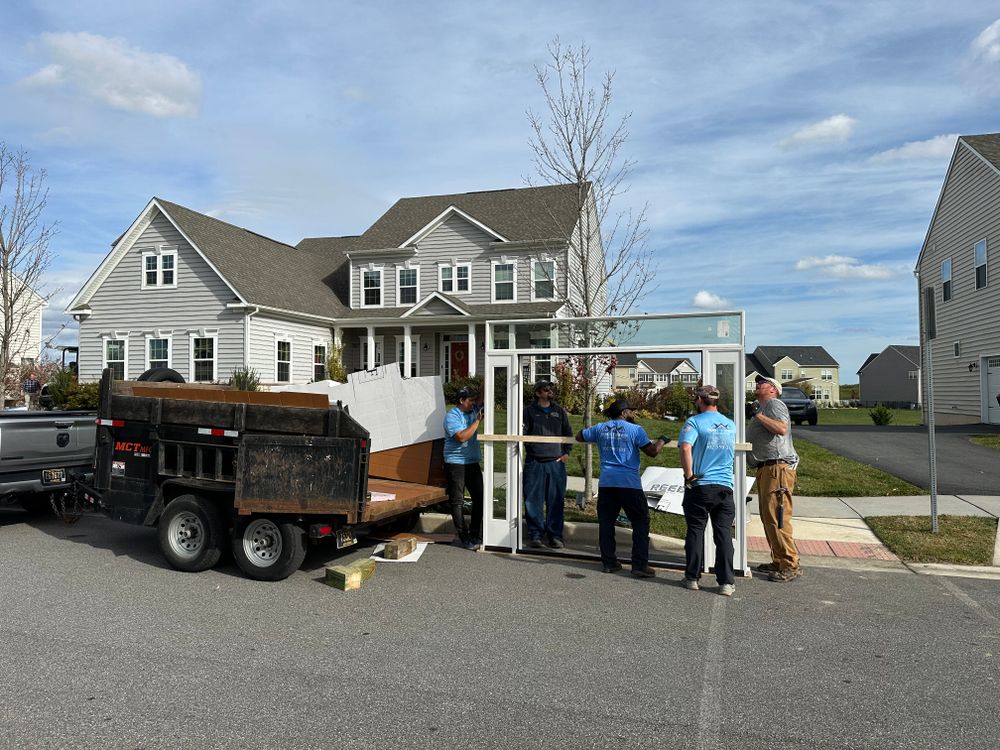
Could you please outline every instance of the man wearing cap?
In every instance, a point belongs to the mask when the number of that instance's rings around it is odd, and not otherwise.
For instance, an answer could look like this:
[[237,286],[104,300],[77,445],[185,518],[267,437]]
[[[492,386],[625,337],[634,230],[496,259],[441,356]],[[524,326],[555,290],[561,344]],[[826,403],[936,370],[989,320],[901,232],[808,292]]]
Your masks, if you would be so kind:
[[[457,392],[457,405],[447,413],[444,424],[445,437],[444,457],[448,496],[456,533],[455,544],[468,549],[477,550],[482,544],[481,535],[483,512],[483,478],[480,465],[481,453],[477,435],[477,431],[482,418],[482,401],[479,391],[470,387],[464,387]],[[472,504],[471,525],[466,523],[463,510],[466,489],[468,489]]]
[[[544,537],[550,547],[558,549],[563,547],[564,508],[567,479],[566,462],[572,446],[571,442],[561,444],[528,442],[524,445],[526,455],[523,476],[526,521],[529,547],[541,548]],[[523,434],[527,436],[562,436],[572,440],[573,435],[567,412],[553,400],[553,383],[541,379],[534,387],[535,399],[526,406],[523,421]]]
[[581,430],[575,436],[575,441],[597,443],[600,455],[600,476],[597,509],[599,525],[599,543],[604,573],[613,573],[623,569],[616,556],[615,519],[623,509],[632,526],[632,575],[638,578],[654,578],[656,573],[648,564],[649,524],[649,510],[639,473],[640,461],[639,450],[651,457],[656,457],[669,440],[663,436],[652,442],[642,427],[636,424],[631,406],[623,399],[618,399],[604,411],[609,420]]
[[715,386],[706,384],[695,390],[694,401],[698,414],[688,419],[681,429],[678,444],[685,485],[683,508],[687,529],[685,540],[685,577],[682,585],[688,590],[699,590],[699,582],[704,564],[704,537],[707,521],[711,518],[715,548],[715,574],[721,596],[732,596],[735,590],[733,558],[732,528],[736,512],[733,496],[736,427],[734,422],[717,410],[720,392]]
[[758,567],[759,571],[767,573],[769,581],[784,582],[793,580],[801,575],[799,556],[793,538],[792,520],[793,510],[793,493],[796,477],[796,470],[799,460],[792,443],[790,416],[786,405],[779,398],[783,388],[775,379],[757,375],[756,382],[757,401],[750,407],[753,414],[747,426],[747,437],[753,448],[747,464],[756,470],[756,489],[758,494],[760,517],[772,556],[772,562]]

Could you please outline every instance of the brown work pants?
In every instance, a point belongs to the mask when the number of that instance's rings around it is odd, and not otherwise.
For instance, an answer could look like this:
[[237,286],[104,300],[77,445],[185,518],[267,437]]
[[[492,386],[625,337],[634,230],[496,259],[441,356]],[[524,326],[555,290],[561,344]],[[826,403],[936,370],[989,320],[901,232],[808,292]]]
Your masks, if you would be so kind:
[[[764,465],[757,468],[756,479],[756,488],[759,500],[759,511],[766,538],[769,545],[774,566],[779,570],[798,569],[800,564],[799,557],[793,538],[792,518],[793,514],[793,494],[797,472],[786,464],[780,462],[770,465]],[[782,528],[778,528],[777,508],[783,501],[784,505]]]

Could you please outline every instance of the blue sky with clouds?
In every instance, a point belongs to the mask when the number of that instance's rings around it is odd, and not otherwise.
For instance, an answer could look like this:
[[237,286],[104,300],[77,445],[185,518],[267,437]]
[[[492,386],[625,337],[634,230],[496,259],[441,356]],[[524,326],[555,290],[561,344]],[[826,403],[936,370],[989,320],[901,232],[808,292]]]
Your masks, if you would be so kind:
[[[632,113],[626,155],[637,163],[620,208],[649,206],[649,243],[660,259],[657,288],[641,305],[649,313],[726,308],[747,310],[747,345],[822,345],[839,361],[847,383],[869,353],[891,344],[917,344],[914,267],[957,135],[1000,131],[1000,9],[976,2],[608,2],[320,2],[52,0],[0,6],[0,140],[28,151],[34,164],[48,170],[49,219],[60,224],[47,292],[55,292],[44,323],[48,335],[60,329],[65,305],[154,194],[291,244],[306,236],[360,234],[399,197],[522,186],[532,173],[526,110],[543,107],[534,74],[552,37],[590,45],[594,71],[615,71],[615,114]],[[57,343],[73,343],[75,332],[65,329]]]

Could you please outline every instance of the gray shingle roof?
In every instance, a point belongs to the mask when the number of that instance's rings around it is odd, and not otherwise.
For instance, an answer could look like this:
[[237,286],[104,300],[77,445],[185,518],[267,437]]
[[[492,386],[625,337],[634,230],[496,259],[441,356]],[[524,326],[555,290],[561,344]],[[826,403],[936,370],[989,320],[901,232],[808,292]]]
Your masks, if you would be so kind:
[[756,359],[753,354],[747,353],[745,355],[745,374],[748,376],[754,372],[768,376],[770,372],[764,368]]
[[656,373],[663,374],[669,374],[681,364],[688,360],[685,358],[665,358],[643,357],[642,362]]
[[758,346],[753,353],[755,357],[760,363],[772,368],[775,363],[783,357],[788,357],[801,366],[830,366],[839,367],[839,363],[821,346]]
[[900,353],[904,357],[910,361],[916,366],[920,366],[920,346],[891,345],[890,347]]
[[876,358],[879,356],[880,352],[871,353],[863,363],[859,369],[856,374],[860,374],[865,368],[869,364]]
[[961,136],[961,140],[965,141],[969,145],[992,164],[995,168],[1000,169],[1000,133]]

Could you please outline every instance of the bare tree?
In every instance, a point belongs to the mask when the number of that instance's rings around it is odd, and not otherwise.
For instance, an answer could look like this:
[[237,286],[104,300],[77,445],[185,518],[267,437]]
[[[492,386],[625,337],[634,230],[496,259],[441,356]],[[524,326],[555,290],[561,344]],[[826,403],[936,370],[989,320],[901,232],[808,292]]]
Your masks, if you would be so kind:
[[[618,198],[628,191],[626,182],[635,164],[623,155],[631,112],[615,120],[612,114],[614,72],[606,72],[595,90],[587,80],[591,61],[589,48],[583,43],[578,47],[563,46],[558,37],[548,45],[549,60],[534,70],[544,98],[545,110],[541,115],[529,110],[527,114],[533,133],[530,143],[536,172],[541,181],[550,184],[571,184],[575,186],[574,225],[565,233],[569,246],[566,274],[568,306],[574,316],[622,316],[634,311],[636,304],[654,288],[656,271],[655,259],[645,242],[648,231],[645,205],[636,211],[617,208]],[[597,381],[607,365],[590,356],[584,364],[582,379],[584,425],[592,425]],[[586,497],[592,497],[592,445],[586,445],[584,467]],[[612,330],[587,331],[588,344],[599,345],[608,341]]]
[[24,150],[13,151],[0,141],[0,373],[7,373],[10,366],[18,364],[22,357],[37,357],[37,351],[29,349],[32,339],[31,328],[46,300],[38,291],[43,275],[55,258],[48,245],[55,232],[55,224],[43,224],[42,217],[47,204],[48,190],[44,187],[46,170],[34,170]]

